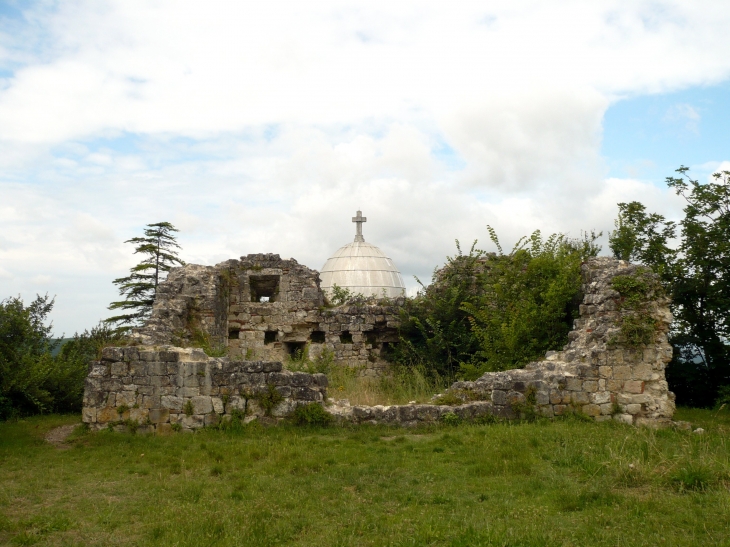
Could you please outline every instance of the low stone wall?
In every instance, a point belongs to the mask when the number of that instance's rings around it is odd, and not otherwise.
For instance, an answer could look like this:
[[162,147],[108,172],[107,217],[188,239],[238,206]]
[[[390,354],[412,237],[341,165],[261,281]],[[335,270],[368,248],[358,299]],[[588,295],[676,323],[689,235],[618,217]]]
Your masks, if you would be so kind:
[[226,358],[211,358],[198,349],[168,348],[162,350],[129,347],[125,348],[105,348],[102,359],[91,363],[86,381],[83,405],[83,421],[94,429],[112,426],[122,428],[131,426],[147,431],[191,430],[215,424],[230,417],[235,411],[250,419],[267,417],[265,400],[276,402],[269,412],[271,418],[281,418],[292,412],[297,405],[325,401],[327,381],[326,375],[283,371],[281,363],[231,361]]

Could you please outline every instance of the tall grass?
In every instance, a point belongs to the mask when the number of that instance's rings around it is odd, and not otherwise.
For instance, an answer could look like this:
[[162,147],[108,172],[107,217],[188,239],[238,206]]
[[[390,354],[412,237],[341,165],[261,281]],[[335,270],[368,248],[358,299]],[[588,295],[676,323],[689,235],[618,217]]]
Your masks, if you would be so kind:
[[405,404],[414,401],[421,403],[429,401],[432,397],[446,389],[452,383],[439,376],[427,375],[424,369],[416,367],[397,367],[386,375],[375,377],[362,376],[362,369],[343,366],[332,366],[328,374],[329,385],[328,393],[331,398],[338,399],[347,399],[351,405],[382,405]]

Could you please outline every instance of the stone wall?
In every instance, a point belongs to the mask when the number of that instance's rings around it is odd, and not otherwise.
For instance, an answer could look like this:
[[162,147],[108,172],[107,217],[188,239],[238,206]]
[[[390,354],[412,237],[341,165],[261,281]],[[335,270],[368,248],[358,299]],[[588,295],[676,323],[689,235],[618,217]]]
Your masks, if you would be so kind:
[[656,322],[656,330],[650,344],[635,348],[620,344],[619,320],[631,311],[622,308],[622,296],[612,287],[612,280],[618,276],[634,275],[653,276],[626,262],[607,258],[592,259],[582,266],[584,303],[580,307],[580,318],[576,320],[564,350],[559,352],[548,352],[545,360],[528,364],[524,369],[487,373],[476,381],[453,383],[444,400],[463,401],[465,405],[449,406],[415,405],[383,407],[351,407],[347,404],[335,405],[331,410],[343,419],[355,422],[386,423],[409,425],[431,422],[451,413],[466,419],[486,415],[513,418],[524,412],[536,412],[541,415],[551,417],[570,412],[579,412],[598,421],[614,420],[637,425],[662,425],[670,422],[675,409],[674,394],[669,391],[665,376],[665,368],[672,356],[672,348],[667,339],[667,334],[672,318],[667,297],[659,296],[647,303],[646,311]]
[[[83,421],[94,429],[112,426],[122,428],[131,426],[148,431],[191,430],[216,424],[238,412],[247,419],[260,418],[281,418],[292,412],[297,405],[325,401],[327,380],[325,375],[283,371],[281,363],[232,361],[226,358],[210,358],[198,349],[169,348],[162,350],[127,347],[105,349],[101,360],[91,363],[86,381],[83,405]],[[274,389],[281,399],[270,411],[268,416],[262,398],[270,397],[269,389]]]
[[360,368],[364,375],[379,375],[387,368],[386,357],[390,344],[397,341],[398,315],[402,300],[356,300],[340,307],[327,307],[318,272],[299,264],[293,259],[284,260],[274,254],[253,254],[213,266],[186,265],[172,270],[165,281],[160,284],[151,317],[145,326],[133,334],[136,343],[147,346],[154,345],[187,346],[204,341],[212,347],[225,347],[231,359],[286,361],[287,357],[306,350],[313,359],[329,350],[337,363]]

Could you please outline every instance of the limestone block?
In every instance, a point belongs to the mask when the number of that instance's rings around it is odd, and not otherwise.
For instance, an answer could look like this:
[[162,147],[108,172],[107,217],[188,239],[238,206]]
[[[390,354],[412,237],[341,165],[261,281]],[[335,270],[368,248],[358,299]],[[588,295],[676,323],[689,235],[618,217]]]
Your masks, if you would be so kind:
[[587,393],[581,392],[573,392],[571,395],[571,402],[578,405],[584,405],[589,403],[589,397]]
[[645,364],[641,364],[633,367],[633,374],[632,376],[634,380],[642,380],[644,381],[651,380],[653,373],[651,365]]
[[601,392],[591,393],[589,397],[590,401],[595,404],[602,404],[611,402],[611,393],[603,391],[605,392]]
[[601,409],[601,414],[604,415],[610,415],[614,412],[614,407],[613,403],[604,403],[599,405]]
[[211,397],[211,401],[213,409],[213,412],[220,414],[224,413],[224,406],[223,401],[221,398],[217,397]]
[[129,368],[127,363],[123,362],[113,362],[110,368],[112,377],[118,377],[127,375]]
[[211,414],[206,414],[204,420],[204,425],[207,426],[217,425],[218,424],[220,420],[220,416],[218,414],[214,413],[209,413]]
[[507,392],[500,390],[493,390],[491,396],[491,400],[493,404],[498,405],[507,405]]
[[181,397],[192,397],[200,395],[200,389],[191,387],[183,387],[176,390],[176,394]]
[[97,408],[85,407],[82,410],[82,421],[85,423],[96,423],[97,419]]
[[613,417],[614,420],[619,422],[631,425],[633,424],[633,416],[629,414],[618,414],[614,416]]
[[635,415],[641,412],[641,405],[639,404],[627,404],[629,405],[625,405],[624,409],[627,414]]
[[145,422],[149,414],[149,410],[144,408],[132,408],[129,412],[129,419],[137,421],[139,423]]
[[150,362],[159,361],[159,353],[154,351],[142,351],[144,352],[140,352],[140,360]]
[[313,380],[312,375],[306,373],[300,372],[294,372],[291,377],[290,382],[292,386],[299,387],[307,386],[311,385]]
[[567,385],[566,390],[569,391],[581,391],[583,382],[580,378],[568,378],[567,381]]
[[275,407],[271,411],[272,416],[277,417],[283,417],[287,416],[293,412],[297,405],[294,401],[289,400],[285,400],[280,403]]
[[172,433],[172,424],[168,423],[158,423],[160,424],[156,424],[155,429],[156,434],[161,435],[168,435]]
[[195,414],[207,414],[213,411],[213,407],[211,397],[205,396],[193,396],[191,399],[194,409]]
[[281,372],[283,368],[282,362],[264,362],[262,364],[263,372],[267,373],[274,372]]
[[608,380],[606,383],[606,389],[611,392],[616,392],[621,391],[621,390],[623,386],[623,381],[621,380]]
[[613,378],[619,380],[630,380],[632,375],[631,367],[624,365],[622,366],[618,366],[614,367]]
[[119,419],[119,415],[115,407],[105,407],[97,410],[97,423],[106,423],[111,421],[115,421]]
[[116,394],[116,406],[118,407],[124,405],[131,407],[136,403],[136,393],[133,391],[121,391]]
[[88,378],[102,378],[109,377],[111,372],[111,366],[109,363],[99,362],[92,362],[88,375]]
[[582,405],[581,412],[586,415],[594,417],[595,416],[599,416],[601,413],[601,409],[599,405],[593,404]]
[[538,391],[535,395],[535,399],[537,404],[540,405],[546,405],[550,403],[550,397],[548,392],[546,391]]
[[277,386],[275,389],[281,396],[286,398],[290,397],[292,392],[292,388],[288,386]]
[[183,405],[183,398],[178,396],[166,396],[161,396],[161,405],[163,409],[167,409],[179,411],[182,411]]
[[102,349],[102,359],[106,361],[122,361],[124,358],[123,348],[113,347],[107,347]]
[[149,418],[152,423],[157,424],[169,422],[170,418],[170,413],[168,409],[151,409],[148,414]]
[[599,377],[607,379],[609,379],[613,377],[613,367],[609,366],[600,366],[599,369]]
[[183,428],[192,429],[198,429],[204,426],[204,415],[197,415],[187,416],[183,414],[179,421]]
[[582,387],[583,391],[585,391],[591,393],[596,392],[598,389],[598,382],[594,380],[583,381]]
[[644,389],[644,381],[624,381],[623,391],[627,393],[631,393],[638,394],[643,393]]

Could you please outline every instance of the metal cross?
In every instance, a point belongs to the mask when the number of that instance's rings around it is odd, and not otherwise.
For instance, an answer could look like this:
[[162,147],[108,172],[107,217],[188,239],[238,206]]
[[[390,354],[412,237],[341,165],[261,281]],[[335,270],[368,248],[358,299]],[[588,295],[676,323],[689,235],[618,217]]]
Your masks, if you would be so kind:
[[367,218],[362,216],[361,210],[358,210],[356,216],[352,218],[352,222],[356,223],[356,235],[354,241],[357,242],[363,242],[365,241],[362,234],[362,223],[366,222]]

